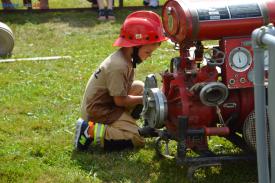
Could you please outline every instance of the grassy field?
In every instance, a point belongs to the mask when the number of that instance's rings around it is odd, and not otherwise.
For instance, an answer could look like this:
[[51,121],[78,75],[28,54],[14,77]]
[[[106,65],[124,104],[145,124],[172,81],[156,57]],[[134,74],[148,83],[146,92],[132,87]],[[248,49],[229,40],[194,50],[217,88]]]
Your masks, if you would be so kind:
[[[189,182],[186,177],[187,168],[177,166],[174,160],[157,158],[154,149],[154,139],[147,140],[146,148],[139,150],[108,153],[97,149],[92,149],[88,152],[79,152],[75,151],[72,144],[75,127],[75,121],[79,115],[81,98],[85,88],[86,82],[97,66],[105,57],[116,49],[111,45],[119,33],[121,23],[130,11],[126,10],[116,12],[117,21],[113,22],[100,22],[96,20],[96,11],[32,14],[28,13],[18,14],[0,14],[0,21],[10,26],[14,33],[16,40],[12,58],[38,57],[43,56],[69,55],[73,58],[69,60],[30,62],[0,63],[0,183],[17,183],[27,182],[49,183],[116,182],[145,182],[168,183]],[[256,182],[257,178],[256,166],[244,163],[236,163],[199,171],[197,176],[198,182],[239,183]],[[170,44],[165,43],[154,53],[153,57],[137,68],[137,79],[144,80],[146,75],[152,73],[158,73],[168,68],[170,59],[179,54]],[[234,152],[236,148],[220,139],[212,139],[211,148],[218,152]],[[73,6],[73,0],[68,0],[68,8]],[[142,1],[133,1],[127,0],[128,4]],[[56,7],[63,4],[56,3]]]

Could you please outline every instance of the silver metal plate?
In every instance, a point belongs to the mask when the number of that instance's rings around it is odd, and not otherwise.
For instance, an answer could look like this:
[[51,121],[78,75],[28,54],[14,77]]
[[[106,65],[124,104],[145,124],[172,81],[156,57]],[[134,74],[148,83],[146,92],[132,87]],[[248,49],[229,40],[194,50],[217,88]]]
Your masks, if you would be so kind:
[[142,115],[144,120],[148,122],[149,126],[153,128],[162,128],[167,117],[167,101],[165,96],[159,88],[149,88],[151,89],[146,89],[144,93],[144,102],[143,104],[144,106]]
[[227,99],[228,95],[228,89],[223,83],[219,82],[210,82],[203,86],[203,87],[200,92],[200,99],[202,103],[208,106],[217,106],[221,104]]
[[157,88],[157,80],[155,75],[153,74],[149,74],[146,78],[144,84],[145,82],[145,87],[144,85],[145,90],[148,89],[153,88]]

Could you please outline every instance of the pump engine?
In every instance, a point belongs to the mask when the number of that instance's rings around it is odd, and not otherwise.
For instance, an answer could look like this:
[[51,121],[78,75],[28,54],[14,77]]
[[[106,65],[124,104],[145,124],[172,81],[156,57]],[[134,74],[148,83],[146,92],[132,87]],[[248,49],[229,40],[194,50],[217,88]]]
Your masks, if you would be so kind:
[[[226,138],[243,149],[248,148],[255,150],[255,124],[253,83],[254,73],[253,54],[251,46],[251,34],[253,30],[263,25],[275,22],[275,0],[257,1],[246,0],[242,1],[231,0],[227,1],[201,0],[169,0],[163,5],[162,14],[164,28],[167,35],[179,50],[179,56],[171,59],[170,68],[161,73],[162,81],[162,89],[158,88],[155,75],[148,75],[145,82],[143,117],[146,124],[155,129],[164,129],[160,135],[160,139],[170,139],[178,141],[177,158],[183,162],[187,160],[185,156],[187,147],[202,154],[209,154],[208,141],[208,136],[221,136]],[[210,40],[216,40],[217,45],[208,46],[204,43]]]

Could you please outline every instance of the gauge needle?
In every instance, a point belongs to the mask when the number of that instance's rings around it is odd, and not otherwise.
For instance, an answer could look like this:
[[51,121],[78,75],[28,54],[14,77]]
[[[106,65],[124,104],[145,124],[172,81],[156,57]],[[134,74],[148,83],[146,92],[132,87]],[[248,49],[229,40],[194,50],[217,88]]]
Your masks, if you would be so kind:
[[240,54],[238,52],[238,58],[240,64],[241,62]]

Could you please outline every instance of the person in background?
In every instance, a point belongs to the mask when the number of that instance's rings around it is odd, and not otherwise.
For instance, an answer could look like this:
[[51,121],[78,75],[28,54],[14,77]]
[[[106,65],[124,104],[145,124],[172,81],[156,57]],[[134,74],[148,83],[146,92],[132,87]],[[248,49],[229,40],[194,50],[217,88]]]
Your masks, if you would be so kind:
[[98,15],[98,20],[115,20],[115,16],[113,10],[114,1],[112,0],[106,0],[107,6],[107,9],[105,9],[105,4],[104,2],[105,0],[97,0],[99,10]]
[[25,7],[30,8],[39,9],[37,8],[42,9],[49,9],[49,5],[48,0],[41,0],[34,2],[33,2],[30,0],[23,0],[23,3]]
[[49,4],[48,0],[42,0],[38,1],[40,2],[40,9],[49,9]]
[[98,8],[97,0],[92,0],[92,7],[94,8]]
[[92,6],[92,8],[98,8],[97,0],[86,0],[90,2],[91,2]]
[[77,120],[74,145],[77,150],[87,150],[91,143],[102,147],[106,150],[121,150],[127,148],[139,148],[144,146],[145,142],[144,137],[150,137],[157,136],[158,132],[148,126],[140,128],[135,121],[139,119],[142,109],[144,84],[142,81],[134,80],[135,70],[137,64],[141,63],[151,56],[154,51],[159,47],[162,42],[168,40],[164,35],[161,19],[158,14],[151,11],[136,11],[127,16],[121,28],[120,36],[116,40],[112,46],[121,47],[105,59],[91,76],[87,84],[83,98],[81,110],[82,116]]
[[11,10],[15,9],[15,7],[13,3],[9,0],[1,0],[2,4],[2,8],[5,10]]
[[144,6],[148,6],[152,8],[157,8],[159,5],[159,0],[144,0],[143,2]]

